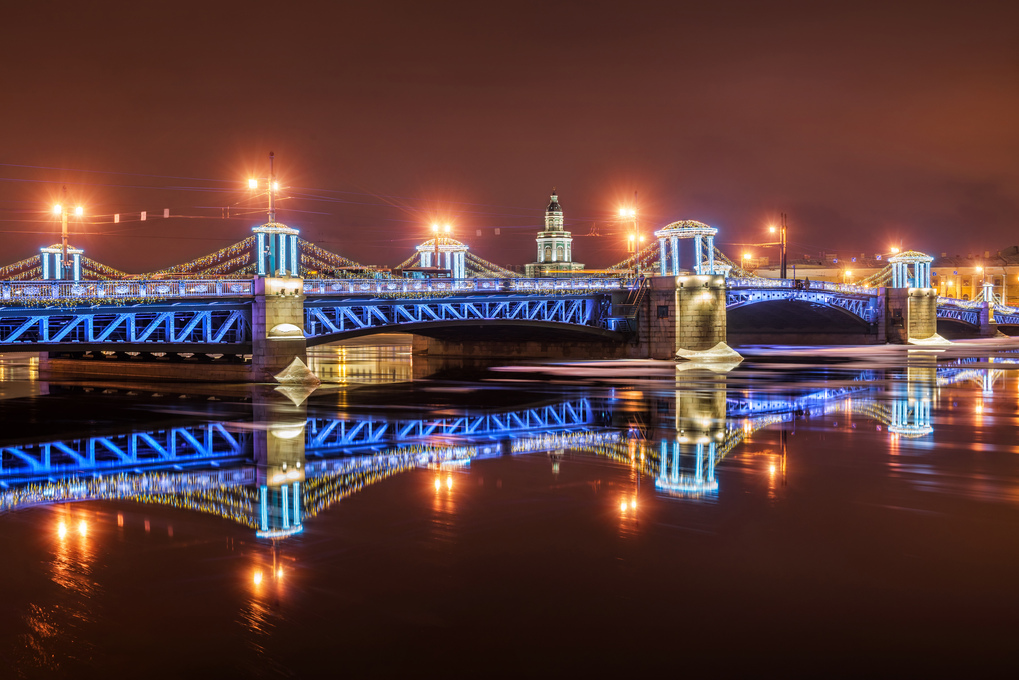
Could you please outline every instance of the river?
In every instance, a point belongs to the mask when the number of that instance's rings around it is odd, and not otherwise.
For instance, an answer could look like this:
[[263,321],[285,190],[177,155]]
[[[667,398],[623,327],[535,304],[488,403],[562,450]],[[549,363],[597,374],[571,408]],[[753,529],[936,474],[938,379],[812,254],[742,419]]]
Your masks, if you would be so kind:
[[803,675],[954,675],[1011,665],[1019,598],[1019,442],[1019,350],[1013,341],[960,343],[946,348],[755,348],[737,365],[641,361],[528,363],[432,361],[413,356],[405,337],[384,337],[314,350],[308,363],[324,381],[318,389],[195,384],[39,381],[32,355],[0,355],[0,549],[4,562],[0,587],[0,677],[313,677],[353,675],[568,675],[657,671]]

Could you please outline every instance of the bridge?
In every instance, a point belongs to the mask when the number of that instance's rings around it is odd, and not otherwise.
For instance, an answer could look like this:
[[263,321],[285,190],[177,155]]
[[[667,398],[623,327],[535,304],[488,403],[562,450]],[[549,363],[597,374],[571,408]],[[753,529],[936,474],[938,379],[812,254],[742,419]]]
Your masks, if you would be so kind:
[[[890,259],[888,268],[861,285],[760,278],[743,271],[712,244],[716,229],[692,220],[673,223],[656,232],[657,242],[599,276],[525,279],[456,247],[457,271],[468,278],[299,278],[301,271],[364,270],[356,263],[299,238],[297,231],[273,221],[254,229],[255,235],[205,257],[137,278],[76,255],[75,280],[54,279],[64,268],[56,247],[44,248],[41,255],[1,269],[9,278],[0,282],[0,350],[53,353],[47,367],[67,366],[64,358],[113,355],[147,376],[139,365],[161,356],[216,364],[199,374],[207,379],[270,381],[296,359],[305,360],[308,347],[380,332],[414,333],[416,350],[437,354],[666,359],[710,349],[734,337],[740,342],[776,340],[779,336],[762,334],[763,320],[788,319],[782,340],[806,337],[841,324],[844,342],[907,342],[934,337],[940,324],[972,334],[993,335],[999,326],[1019,326],[1019,310],[998,304],[939,298],[930,286],[930,257],[910,250]],[[681,257],[681,243],[693,241],[693,259]],[[159,375],[188,375],[162,366]]]

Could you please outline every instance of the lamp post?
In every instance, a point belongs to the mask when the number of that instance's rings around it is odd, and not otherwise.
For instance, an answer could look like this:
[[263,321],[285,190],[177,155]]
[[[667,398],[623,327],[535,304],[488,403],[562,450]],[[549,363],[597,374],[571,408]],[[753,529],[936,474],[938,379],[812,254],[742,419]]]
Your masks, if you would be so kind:
[[779,227],[773,226],[769,226],[769,232],[774,233],[778,232],[780,241],[776,244],[780,246],[780,278],[783,279],[787,278],[787,233],[786,214],[781,212],[781,224]]
[[[66,185],[62,189],[61,203],[53,206],[53,214],[61,216],[61,247],[62,251],[61,260],[61,280],[67,280],[69,267],[68,260],[68,210],[63,207],[67,201],[67,196]],[[79,218],[83,216],[84,210],[80,205],[74,208],[74,215]]]
[[[436,270],[436,275],[440,265],[439,241],[440,229],[440,225],[436,223],[433,223],[432,228],[435,235],[434,248],[434,261],[433,265]],[[451,226],[447,223],[444,227],[445,233],[448,237],[451,231]]]
[[636,207],[636,194],[635,192],[634,207],[628,208],[620,208],[619,213],[620,217],[632,219],[633,231],[628,240],[629,250],[633,253],[635,258],[634,269],[636,278],[640,276],[640,245],[643,239],[639,231],[639,223],[638,210]]

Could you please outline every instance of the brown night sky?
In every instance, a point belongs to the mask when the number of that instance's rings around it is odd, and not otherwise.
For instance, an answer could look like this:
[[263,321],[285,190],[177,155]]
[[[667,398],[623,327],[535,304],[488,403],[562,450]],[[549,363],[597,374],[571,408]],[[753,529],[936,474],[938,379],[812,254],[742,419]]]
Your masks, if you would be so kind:
[[[827,250],[880,253],[893,243],[937,254],[1001,249],[1019,240],[1019,2],[674,2],[70,3],[22,3],[4,10],[0,76],[5,102],[0,177],[1,265],[18,260],[57,240],[57,224],[45,212],[64,182],[93,218],[71,242],[85,247],[89,256],[128,271],[152,270],[207,253],[245,237],[260,220],[244,186],[249,173],[267,172],[267,152],[273,150],[287,195],[279,217],[322,246],[364,263],[397,264],[424,238],[433,219],[449,219],[474,253],[500,264],[529,262],[550,189],[558,186],[577,260],[598,268],[626,257],[617,207],[638,191],[645,233],[675,219],[699,219],[719,228],[722,244],[766,240],[765,227],[781,211],[789,213],[791,256]],[[164,207],[179,217],[111,225],[113,212],[161,214]]]

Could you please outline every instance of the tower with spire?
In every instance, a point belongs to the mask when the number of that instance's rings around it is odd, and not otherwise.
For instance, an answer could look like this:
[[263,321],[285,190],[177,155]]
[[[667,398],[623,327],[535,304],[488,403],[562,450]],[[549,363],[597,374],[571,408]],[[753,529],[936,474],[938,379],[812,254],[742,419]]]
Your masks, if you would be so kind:
[[556,190],[554,188],[545,214],[544,230],[538,233],[536,238],[537,248],[537,260],[525,266],[526,276],[531,278],[542,277],[559,277],[568,276],[584,268],[584,264],[573,262],[572,243],[573,238],[571,232],[564,230],[564,222],[563,213]]

